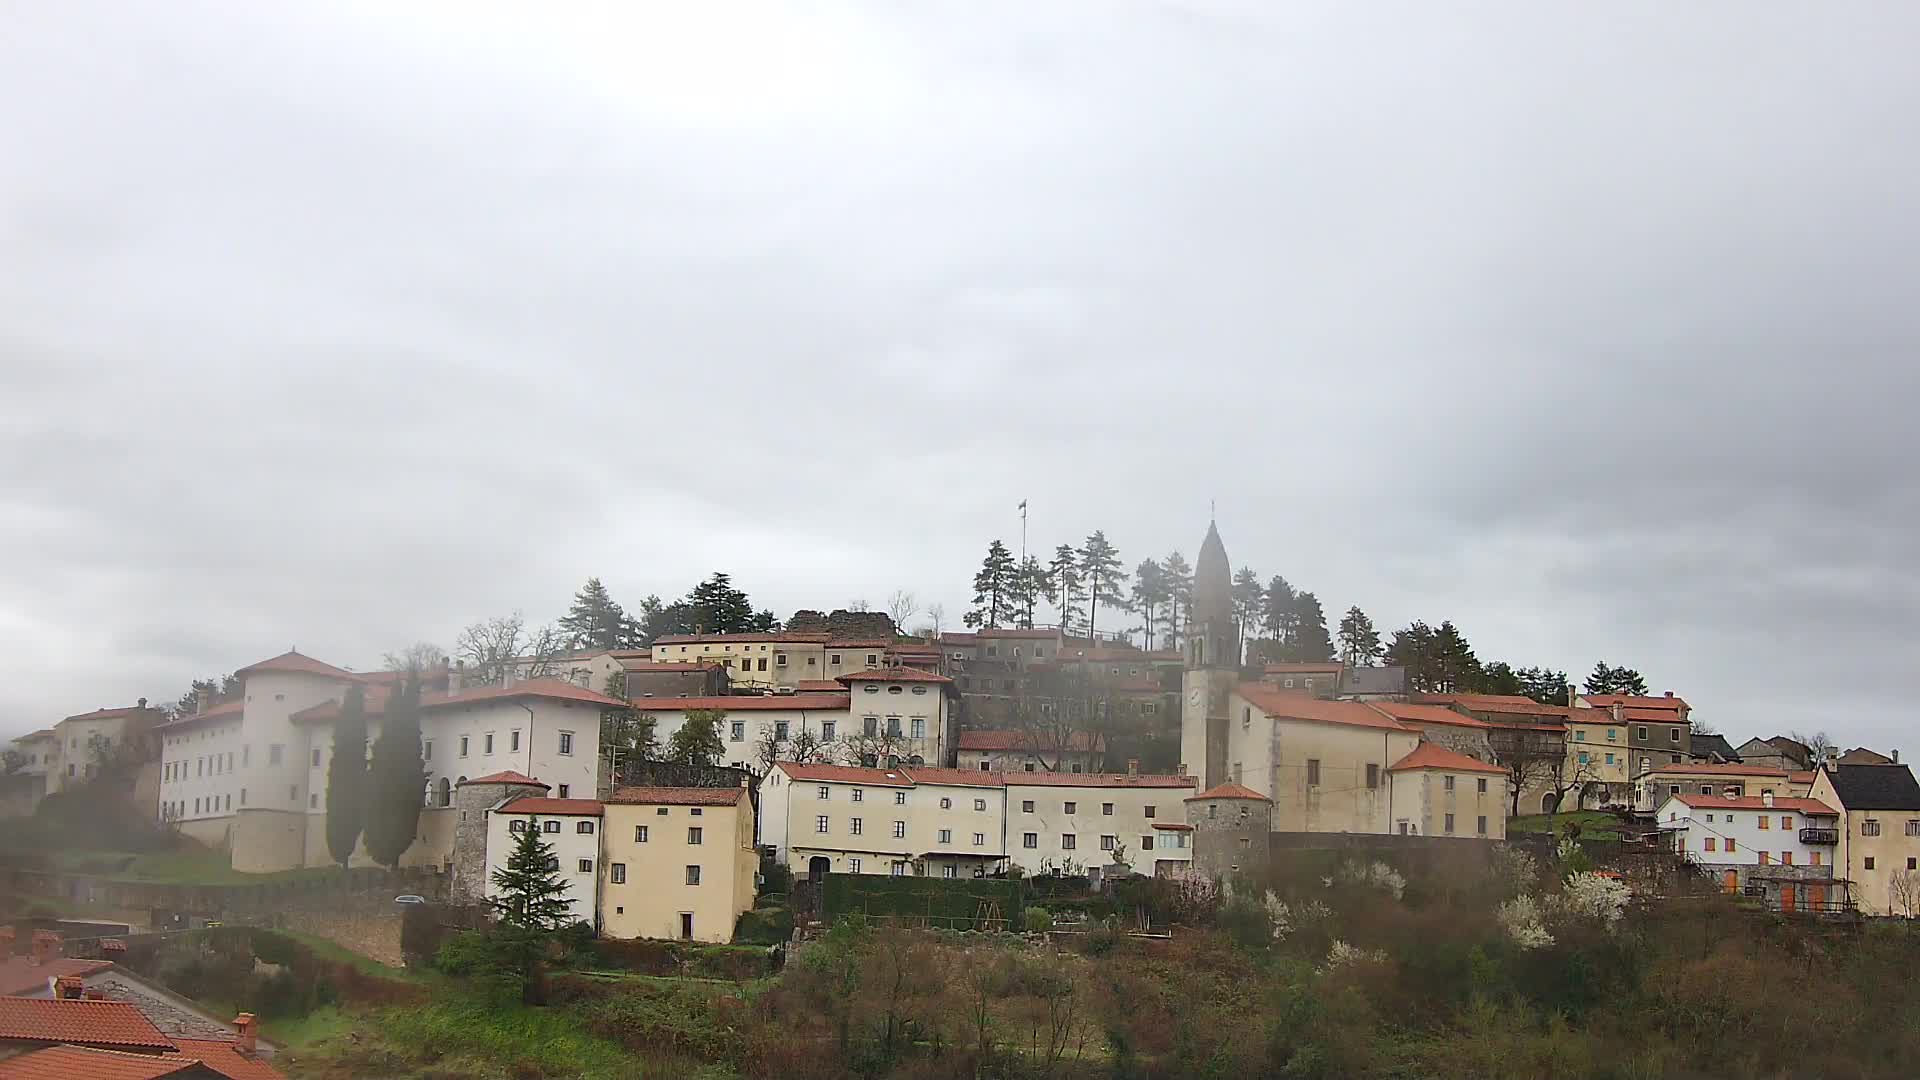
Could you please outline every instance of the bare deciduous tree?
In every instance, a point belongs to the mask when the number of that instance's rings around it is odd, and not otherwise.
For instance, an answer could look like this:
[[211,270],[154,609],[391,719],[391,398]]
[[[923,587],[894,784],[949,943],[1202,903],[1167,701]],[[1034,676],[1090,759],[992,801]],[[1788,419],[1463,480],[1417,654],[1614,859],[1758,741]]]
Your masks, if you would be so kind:
[[1920,914],[1920,871],[1902,869],[1892,874],[1889,884],[1889,913],[1911,918]]
[[426,671],[439,667],[448,657],[447,652],[431,642],[418,641],[397,651],[386,653],[382,660],[388,671]]
[[1809,767],[1816,770],[1836,756],[1838,748],[1826,731],[1822,730],[1810,733],[1790,732],[1788,737],[1806,746],[1810,756]]
[[456,641],[454,657],[465,665],[465,679],[477,685],[502,685],[510,674],[514,680],[561,676],[565,672],[559,658],[567,651],[568,637],[557,626],[549,625],[528,632],[522,612],[517,612],[485,619],[464,627]]
[[904,627],[907,623],[919,610],[914,592],[898,588],[889,596],[887,610],[897,630]]

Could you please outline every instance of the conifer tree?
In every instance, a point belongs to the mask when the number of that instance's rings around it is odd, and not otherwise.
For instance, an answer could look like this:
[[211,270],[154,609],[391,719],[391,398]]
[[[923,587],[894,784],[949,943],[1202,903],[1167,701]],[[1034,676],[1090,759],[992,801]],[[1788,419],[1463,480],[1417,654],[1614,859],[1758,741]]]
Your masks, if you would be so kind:
[[1058,545],[1047,571],[1049,602],[1058,611],[1059,625],[1063,633],[1071,633],[1077,628],[1080,611],[1078,604],[1081,582],[1079,567],[1079,557],[1070,544]]
[[1316,595],[1310,591],[1301,591],[1296,596],[1294,608],[1295,640],[1292,647],[1293,659],[1303,662],[1322,662],[1335,660],[1333,644],[1329,636],[1324,612]]
[[1119,606],[1123,598],[1121,565],[1118,551],[1106,538],[1103,531],[1097,530],[1086,539],[1079,553],[1079,569],[1089,598],[1088,633],[1091,638],[1097,629],[1097,617],[1100,606],[1104,601],[1110,608]]
[[1566,706],[1571,705],[1570,683],[1567,673],[1541,667],[1520,668],[1515,672],[1521,684],[1521,693],[1544,704]]
[[426,781],[422,752],[419,713],[420,684],[417,673],[411,673],[389,696],[379,739],[374,743],[368,777],[367,812],[364,830],[366,849],[375,862],[396,869],[403,853],[415,841]]
[[1295,644],[1298,627],[1295,590],[1281,575],[1275,575],[1269,582],[1266,592],[1265,607],[1261,617],[1261,629],[1274,641],[1278,643],[1283,653]]
[[1001,540],[992,540],[981,568],[974,577],[974,607],[965,614],[964,621],[966,626],[999,629],[1011,620],[1011,603],[1018,588],[1017,577],[1019,568],[1010,552]]
[[672,762],[695,765],[716,765],[725,753],[725,747],[720,735],[720,726],[726,715],[725,710],[711,709],[689,709],[684,714],[684,721],[669,739],[664,752],[665,759]]
[[1444,621],[1435,631],[1433,636],[1434,690],[1441,692],[1467,691],[1477,684],[1481,666],[1472,649],[1455,625],[1448,621]]
[[367,742],[368,729],[362,687],[356,684],[349,687],[341,704],[340,715],[333,727],[331,752],[326,789],[326,838],[330,856],[342,867],[347,867],[365,826],[368,777]]
[[729,574],[716,571],[710,578],[696,586],[687,597],[695,632],[717,634],[756,631],[761,621],[772,621],[771,612],[754,613],[747,594],[732,585]]
[[1161,572],[1166,591],[1166,602],[1164,606],[1161,636],[1163,647],[1178,650],[1184,642],[1186,619],[1190,610],[1193,585],[1193,571],[1181,553],[1177,549],[1161,560]]
[[500,922],[510,926],[539,931],[554,931],[569,925],[574,919],[553,846],[544,841],[539,820],[529,817],[508,856],[505,865],[495,869],[491,877],[493,891],[486,901]]
[[1339,628],[1340,654],[1342,662],[1349,667],[1373,666],[1380,658],[1384,651],[1380,635],[1367,615],[1356,606],[1352,606],[1342,619]]
[[591,577],[576,594],[569,612],[558,623],[560,630],[567,636],[571,648],[615,649],[637,647],[642,636],[639,624],[625,613],[597,577]]
[[1143,561],[1136,567],[1130,600],[1132,611],[1141,616],[1144,635],[1144,646],[1147,651],[1152,651],[1161,607],[1166,601],[1167,587],[1160,564],[1151,558]]
[[1033,629],[1037,605],[1041,598],[1047,596],[1049,590],[1047,572],[1036,556],[1028,555],[1019,565],[1014,579],[1013,612],[1015,625],[1021,629]]
[[1243,651],[1253,631],[1259,624],[1264,609],[1265,593],[1257,573],[1250,567],[1243,566],[1232,578],[1230,595],[1237,633],[1237,639],[1242,643]]

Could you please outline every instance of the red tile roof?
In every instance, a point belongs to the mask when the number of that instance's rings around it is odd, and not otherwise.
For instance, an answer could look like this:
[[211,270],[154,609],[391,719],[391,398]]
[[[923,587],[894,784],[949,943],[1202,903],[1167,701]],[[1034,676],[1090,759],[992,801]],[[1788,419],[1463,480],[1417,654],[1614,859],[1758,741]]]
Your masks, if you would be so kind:
[[917,682],[951,684],[955,681],[947,676],[914,668],[902,667],[896,667],[885,669],[872,669],[836,677],[836,681],[843,684],[849,684],[853,681],[896,682]]
[[317,675],[347,681],[360,681],[361,676],[291,650],[285,653],[236,670],[235,675],[244,676],[256,673],[275,672]]
[[991,787],[997,788],[1004,786],[998,774],[979,770],[953,769],[922,766],[903,766],[901,770],[916,784],[932,784],[952,786]]
[[1216,786],[1189,798],[1184,801],[1194,801],[1216,799],[1247,799],[1268,802],[1272,801],[1265,796],[1241,784],[1228,782]]
[[851,639],[829,639],[826,643],[826,649],[856,650],[869,649],[884,650],[901,648],[902,644],[887,639],[875,638],[853,638]]
[[1705,809],[1744,809],[1751,810],[1774,809],[1794,811],[1807,815],[1838,816],[1838,811],[1815,799],[1795,797],[1775,797],[1769,806],[1762,797],[1731,797],[1683,793],[1672,796],[1690,807]]
[[1817,773],[1810,771],[1789,771],[1787,775],[1790,783],[1794,783],[1811,785],[1815,781]]
[[244,700],[236,700],[214,705],[202,712],[182,717],[158,726],[158,730],[183,728],[207,720],[240,717],[244,711]]
[[1751,765],[1740,763],[1684,763],[1680,764],[1654,765],[1649,773],[1669,775],[1747,776],[1787,778],[1789,774],[1784,770],[1766,766]]
[[1617,703],[1627,708],[1638,708],[1668,710],[1677,710],[1689,707],[1684,699],[1674,696],[1644,696],[1609,694],[1581,694],[1580,698],[1597,707],[1607,707]]
[[844,692],[837,694],[748,695],[701,697],[635,697],[631,705],[639,711],[682,711],[698,709],[714,709],[728,712],[774,710],[840,711],[850,708],[850,695]]
[[[1543,704],[1530,699],[1508,700],[1487,697],[1468,700],[1461,700],[1448,703],[1470,711],[1492,714],[1552,717],[1592,722],[1577,714],[1592,710],[1576,710],[1567,706]],[[1431,700],[1432,695],[1428,695],[1426,700]]]
[[824,764],[808,764],[781,761],[774,764],[792,779],[814,781],[833,781],[853,783],[866,783],[885,786],[912,787],[912,782],[903,769],[882,769]]
[[1059,636],[1058,632],[1053,630],[1038,630],[999,628],[989,628],[976,631],[975,636],[981,639],[995,638],[1002,639],[1040,640],[1053,640]]
[[521,796],[508,803],[495,812],[511,814],[544,814],[560,816],[603,816],[603,804],[594,799],[552,798],[533,796]]
[[[1037,744],[1045,745],[1045,738],[1037,740],[1027,731],[994,729],[960,732],[956,745],[960,751],[1005,751],[1030,749]],[[1104,734],[1076,729],[1068,734],[1065,750],[1069,752],[1099,752],[1105,749]]]
[[939,645],[972,645],[976,643],[978,635],[970,632],[949,632],[940,634]]
[[131,1053],[72,1045],[56,1045],[0,1062],[0,1080],[153,1080],[196,1069],[201,1063],[198,1059],[171,1054]]
[[681,661],[654,661],[642,659],[628,659],[623,658],[621,662],[623,670],[630,672],[696,672],[714,669],[722,666],[718,660],[707,662]]
[[[627,702],[557,679],[542,678],[515,683],[505,687],[488,686],[463,689],[457,694],[438,692],[423,695],[419,704],[422,710],[465,707],[473,704],[522,698],[561,700],[596,705],[606,708],[626,706]],[[338,719],[341,709],[340,702],[327,702],[293,713],[289,719],[297,723],[328,722]],[[384,687],[370,687],[365,694],[365,709],[370,716],[383,715],[392,691]]]
[[1429,742],[1422,742],[1416,749],[1388,767],[1389,772],[1423,769],[1436,769],[1504,775],[1506,770]]
[[62,722],[75,721],[91,721],[124,718],[141,714],[143,712],[158,712],[151,708],[144,710],[139,706],[126,707],[97,709],[91,712],[65,717]]
[[1434,724],[1471,728],[1486,729],[1492,727],[1487,722],[1440,705],[1428,704],[1412,704],[1388,701],[1366,702],[1370,707],[1383,712],[1398,721],[1411,725]]
[[1338,662],[1273,662],[1265,665],[1263,670],[1265,674],[1333,673],[1337,674],[1344,670],[1344,665]]
[[44,965],[35,965],[29,956],[15,955],[0,961],[0,996],[11,996],[45,989],[50,978],[73,976],[85,977],[113,968],[110,961],[66,958],[57,958]]
[[1530,706],[1539,704],[1524,695],[1499,695],[1462,692],[1438,692],[1419,695],[1421,701],[1446,704],[1475,702],[1480,703],[1503,703],[1513,705]]
[[844,686],[836,680],[818,680],[804,679],[797,682],[796,689],[799,693],[818,693],[841,694],[846,692]]
[[208,1068],[232,1080],[286,1080],[285,1075],[259,1057],[241,1054],[237,1043],[227,1040],[184,1039],[175,1037],[173,1041],[180,1047],[179,1058],[198,1060]]
[[20,737],[17,741],[23,742],[31,740],[58,738],[57,735],[51,728],[35,731]]
[[174,1050],[174,1045],[138,1008],[124,1002],[0,997],[0,1040],[24,1040],[73,1043],[97,1047],[157,1050]]
[[770,632],[765,633],[707,634],[683,634],[662,636],[652,643],[656,646],[735,642],[762,643],[827,643],[832,637],[824,632],[793,633],[787,632]]
[[534,785],[544,788],[551,788],[551,786],[516,771],[508,770],[468,780],[459,781],[459,786],[474,784],[515,784]]
[[616,789],[606,802],[619,805],[661,805],[724,806],[737,805],[747,793],[746,788],[724,787],[656,787],[636,786]]
[[1143,774],[1035,772],[1015,772],[1004,775],[1008,787],[1021,786],[1126,788],[1180,788],[1191,789],[1197,786],[1197,780],[1192,777],[1154,774]]
[[1321,700],[1306,695],[1281,691],[1267,684],[1242,682],[1236,689],[1237,694],[1255,707],[1272,716],[1300,720],[1397,731],[1412,731],[1392,718],[1361,703]]

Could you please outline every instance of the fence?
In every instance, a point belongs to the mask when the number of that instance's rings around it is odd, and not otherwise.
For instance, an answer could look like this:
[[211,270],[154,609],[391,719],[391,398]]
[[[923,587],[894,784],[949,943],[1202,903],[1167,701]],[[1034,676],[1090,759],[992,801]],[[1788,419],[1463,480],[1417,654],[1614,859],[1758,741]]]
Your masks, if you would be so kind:
[[886,925],[910,925],[956,929],[994,930],[1008,928],[1021,912],[1021,890],[1019,881],[998,879],[895,877],[829,873],[819,884],[819,908],[822,919],[828,922],[849,914],[859,914]]

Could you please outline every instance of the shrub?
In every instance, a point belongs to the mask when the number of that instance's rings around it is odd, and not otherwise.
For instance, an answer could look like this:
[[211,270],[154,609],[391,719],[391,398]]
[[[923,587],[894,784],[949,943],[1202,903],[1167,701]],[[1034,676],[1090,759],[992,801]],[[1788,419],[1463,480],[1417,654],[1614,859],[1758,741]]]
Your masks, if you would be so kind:
[[1046,932],[1052,928],[1052,916],[1046,909],[1038,907],[1028,907],[1023,913],[1023,928],[1030,933]]
[[791,939],[794,919],[790,909],[783,907],[758,908],[742,913],[737,923],[734,938],[735,943],[775,945]]

